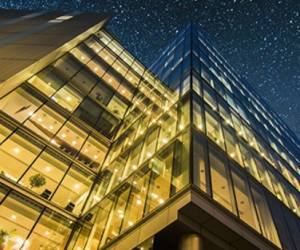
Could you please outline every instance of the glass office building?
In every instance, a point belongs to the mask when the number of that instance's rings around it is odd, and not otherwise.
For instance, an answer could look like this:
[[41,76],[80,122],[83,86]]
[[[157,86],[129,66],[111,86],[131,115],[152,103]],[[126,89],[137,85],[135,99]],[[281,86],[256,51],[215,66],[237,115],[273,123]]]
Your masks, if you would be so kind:
[[[207,40],[196,25],[188,25],[184,31],[178,34],[149,70],[121,46],[119,41],[106,30],[107,17],[81,13],[30,13],[3,11],[6,15],[0,23],[0,63],[6,71],[0,78],[0,249],[141,249],[299,249],[300,221],[300,192],[299,143],[296,137],[227,63]],[[13,58],[11,65],[7,57]]]

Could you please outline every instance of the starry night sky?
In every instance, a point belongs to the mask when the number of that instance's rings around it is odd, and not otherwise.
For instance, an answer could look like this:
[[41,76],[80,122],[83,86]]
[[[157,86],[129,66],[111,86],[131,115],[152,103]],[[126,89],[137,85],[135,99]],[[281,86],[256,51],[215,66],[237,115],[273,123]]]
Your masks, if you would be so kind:
[[227,60],[257,91],[265,100],[282,118],[300,138],[300,0],[180,0],[100,0],[96,1],[80,0],[54,0],[50,1],[42,0],[1,0],[0,7],[24,9],[71,10],[102,12],[110,13],[113,17],[108,28],[121,40],[123,45],[147,66],[151,64],[176,33],[184,28],[187,23],[191,21],[199,23],[215,46]]

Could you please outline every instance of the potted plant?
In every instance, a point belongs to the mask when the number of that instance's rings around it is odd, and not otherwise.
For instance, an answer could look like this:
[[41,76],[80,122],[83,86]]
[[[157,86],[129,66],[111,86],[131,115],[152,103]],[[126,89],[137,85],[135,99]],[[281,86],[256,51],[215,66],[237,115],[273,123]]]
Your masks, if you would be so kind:
[[[0,228],[0,250],[4,250],[5,246],[5,243],[10,239],[11,235],[11,233],[5,230]],[[13,231],[15,231],[14,229]]]
[[29,180],[30,181],[30,185],[31,189],[41,187],[46,184],[46,180],[44,176],[40,174],[36,174],[32,176],[31,176]]

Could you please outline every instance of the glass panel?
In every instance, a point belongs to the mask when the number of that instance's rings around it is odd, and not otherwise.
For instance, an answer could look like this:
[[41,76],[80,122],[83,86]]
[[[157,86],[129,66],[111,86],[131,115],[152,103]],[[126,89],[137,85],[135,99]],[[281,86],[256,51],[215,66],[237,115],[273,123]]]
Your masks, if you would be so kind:
[[51,65],[39,73],[35,76],[34,76],[27,81],[37,89],[42,92],[48,97],[53,95],[56,91],[58,89],[64,84],[65,80],[59,76],[59,75]]
[[96,208],[98,212],[95,220],[94,225],[92,230],[87,244],[86,249],[98,249],[98,246],[103,235],[103,233],[107,226],[108,219],[112,219],[109,216],[113,203],[113,201],[112,200],[107,198],[107,199],[102,200],[98,207]]
[[67,85],[66,85],[58,91],[55,95],[50,98],[60,105],[64,108],[71,112],[75,110],[82,100],[82,98],[77,91],[76,91]]
[[87,95],[93,87],[94,87],[98,80],[97,77],[92,74],[92,73],[85,69],[81,69],[81,71],[74,76],[71,80],[71,85],[75,88],[83,95]]
[[173,147],[170,147],[161,153],[150,161],[150,168],[152,171],[149,189],[147,198],[146,203],[145,214],[149,213],[161,204],[162,204],[170,197],[171,183],[171,175],[173,160]]
[[203,86],[203,91],[204,99],[211,107],[215,112],[217,109],[217,104],[215,95],[212,89],[210,89],[205,83]]
[[77,157],[77,159],[86,165],[95,170],[99,169],[103,161],[107,151],[107,147],[100,143],[95,139],[91,137],[89,137],[83,146],[80,152],[80,153]]
[[31,248],[32,242],[28,241],[24,242],[30,231],[37,219],[41,211],[33,202],[23,199],[16,195],[12,194],[4,200],[0,207],[0,224],[2,229],[8,232],[11,237],[9,237],[4,247],[4,250],[20,249],[23,243],[24,245],[24,249]]
[[69,220],[67,220],[57,214],[46,211],[39,220],[28,240],[30,243],[30,249],[65,249],[65,246],[72,229],[72,225]]
[[193,103],[193,122],[196,127],[202,131],[204,130],[203,118],[202,117],[202,112],[200,104],[194,100]]
[[0,124],[0,143],[4,141],[2,140],[5,140],[11,132],[11,130],[4,126],[5,125]]
[[65,118],[46,106],[44,106],[41,108],[35,113],[25,122],[25,126],[26,126],[39,135],[43,137],[48,140],[53,137],[60,128],[64,122]]
[[[56,189],[63,176],[67,170],[68,166],[62,162],[53,157],[49,153],[43,152],[37,160],[33,164],[28,171],[22,178],[19,183],[25,186],[42,195],[43,198],[49,199],[50,197]],[[39,184],[38,179],[33,177],[40,177],[41,180],[45,180],[40,182],[40,185],[35,185],[35,183]]]
[[128,200],[125,215],[122,226],[122,231],[131,226],[137,221],[142,218],[143,214],[146,196],[146,194],[148,187],[150,175],[150,171],[146,172],[148,173],[141,172],[136,175],[133,182],[133,187]]
[[204,143],[201,139],[199,135],[195,134],[194,133],[193,148],[193,160],[194,168],[193,166],[194,176],[194,181],[193,179],[194,184],[198,186],[202,191],[207,192],[206,175],[205,163],[204,156],[205,156],[204,149]]
[[55,139],[51,140],[52,143],[58,146],[64,151],[69,154],[73,156],[75,156],[82,145],[87,135],[85,132],[79,129],[70,122],[67,122],[59,132],[56,136]]
[[234,212],[234,208],[231,189],[230,184],[229,173],[227,167],[224,162],[225,161],[221,159],[217,156],[215,151],[210,150],[209,155],[211,171],[211,180],[213,196],[214,199],[226,208],[232,212]]
[[225,136],[226,149],[229,156],[237,162],[243,167],[243,163],[241,158],[241,154],[239,148],[238,142],[237,139],[233,133],[234,132],[232,132],[224,127],[224,138]]
[[124,216],[126,206],[130,191],[130,187],[126,186],[125,187],[127,188],[124,188],[117,198],[116,204],[114,208],[108,217],[108,220],[106,224],[106,228],[101,241],[101,246],[107,243],[117,236],[119,233]]
[[224,149],[224,140],[223,135],[221,130],[221,126],[218,120],[209,113],[210,112],[205,111],[206,125],[206,131],[209,138],[215,142],[222,148]]
[[142,152],[141,151],[140,164],[144,162],[146,160],[153,156],[154,152],[155,152],[156,144],[158,136],[159,129],[156,129],[149,134],[148,134],[145,140],[145,141]]
[[0,146],[0,170],[2,175],[15,181],[24,173],[28,166],[35,158],[40,151],[40,149],[27,141],[29,140],[25,140],[17,134],[14,134]]
[[13,118],[20,122],[22,122],[33,114],[36,109],[41,105],[41,102],[31,96],[31,95],[21,88],[18,88],[18,89],[14,91],[5,97],[1,100],[0,101],[0,110],[1,110],[6,113]]
[[254,201],[256,209],[260,223],[263,235],[268,239],[274,243],[276,245],[281,248],[281,244],[280,244],[277,232],[268,206],[266,202],[266,199],[261,192],[255,185],[251,186],[251,190],[253,194]]
[[244,165],[248,171],[249,173],[250,171],[251,175],[259,181],[260,181],[257,169],[253,155],[249,149],[241,143],[240,145],[241,153],[243,159]]
[[249,225],[259,232],[260,232],[260,230],[255,210],[252,201],[248,184],[244,175],[237,171],[234,171],[234,168],[232,168],[232,175],[233,181],[236,200],[239,214],[239,217]]
[[108,109],[114,114],[120,118],[123,118],[123,114],[124,115],[127,108],[127,105],[119,98],[115,96],[111,99],[111,100],[107,106]]
[[58,189],[51,200],[63,207],[67,210],[76,214],[79,214],[82,207],[86,199],[93,180],[92,181],[93,176],[86,172],[84,172],[78,168],[72,167],[64,178]]
[[177,122],[176,112],[172,109],[169,114],[166,114],[161,117],[158,122],[159,125],[161,125],[161,127],[158,142],[158,148],[159,148],[167,143],[175,136],[176,132],[176,120]]

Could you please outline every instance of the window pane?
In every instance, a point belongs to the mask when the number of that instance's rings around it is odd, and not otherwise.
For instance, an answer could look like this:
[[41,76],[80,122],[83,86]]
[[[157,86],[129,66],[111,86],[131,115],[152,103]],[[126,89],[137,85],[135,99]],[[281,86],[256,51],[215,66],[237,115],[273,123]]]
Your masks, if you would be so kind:
[[15,194],[10,194],[10,196],[6,198],[0,207],[0,221],[1,229],[5,229],[7,231],[12,235],[6,243],[4,249],[5,250],[18,249],[22,246],[23,242],[25,247],[30,248],[32,242],[28,241],[24,242],[30,231],[37,219],[41,211],[41,209],[31,201],[23,199]]
[[170,195],[171,179],[171,173],[173,161],[173,147],[169,147],[169,148],[153,159],[152,159],[150,163],[150,167],[152,171],[149,190],[147,198],[145,211],[148,213],[150,212],[158,206],[163,203],[168,199]]
[[[28,171],[19,182],[20,184],[32,189],[35,192],[42,194],[43,197],[49,199],[57,187],[58,184],[67,170],[68,166],[64,163],[51,156],[49,153],[43,152],[39,157],[33,164]],[[41,186],[37,187],[33,186],[30,178],[39,174],[45,178],[45,184]]]
[[48,140],[53,137],[56,132],[60,129],[65,120],[65,118],[61,116],[57,113],[51,109],[46,106],[44,106],[41,108],[35,113],[25,122],[25,126],[26,126],[36,133]]
[[194,168],[193,167],[194,174],[194,184],[198,186],[202,191],[207,192],[206,179],[206,173],[204,155],[205,157],[204,150],[204,143],[201,139],[199,135],[195,134],[194,136],[193,145],[193,158]]
[[53,96],[50,98],[53,100],[63,107],[64,108],[71,112],[75,110],[82,100],[82,98],[77,91],[73,89],[67,85],[66,85],[62,88]]
[[202,131],[203,131],[204,127],[202,115],[202,112],[200,104],[194,100],[193,103],[193,122],[196,127]]
[[142,152],[141,153],[140,164],[144,162],[144,161],[148,159],[154,154],[156,146],[156,144],[158,136],[158,129],[156,129],[149,134],[148,134],[145,140],[145,141]]
[[107,147],[102,144],[95,139],[91,137],[90,136],[84,144],[81,150],[79,156],[78,154],[77,159],[86,165],[95,170],[98,170],[101,165],[103,161],[107,151]]
[[18,88],[18,89],[14,91],[5,97],[1,100],[0,101],[0,110],[1,110],[6,113],[13,118],[20,122],[22,122],[27,118],[31,116],[34,112],[41,104],[41,102],[34,98],[24,90],[22,88]]
[[128,201],[122,228],[122,231],[131,226],[137,221],[142,218],[143,214],[146,196],[146,192],[147,192],[150,175],[150,171],[146,172],[148,173],[141,172],[137,173],[134,179],[133,184],[133,188],[130,194]]
[[215,142],[221,147],[224,149],[224,140],[223,135],[221,130],[221,126],[218,120],[209,113],[210,112],[205,111],[206,125],[206,129],[208,137]]
[[39,220],[28,240],[30,243],[30,249],[64,249],[65,246],[72,229],[72,225],[69,220],[66,219],[57,214],[46,211]]
[[4,175],[5,177],[13,179],[15,181],[24,173],[28,166],[35,158],[40,151],[40,149],[18,135],[14,134],[0,146],[0,167],[1,175]]
[[76,214],[79,214],[87,196],[93,180],[92,181],[93,176],[86,172],[84,172],[78,168],[72,167],[64,178],[63,181],[54,195],[52,199],[53,201],[63,207],[67,210]]
[[5,126],[1,124],[0,125],[0,143],[7,138],[10,133],[11,133],[11,130]]
[[48,97],[54,94],[56,91],[58,89],[63,85],[65,81],[63,78],[59,77],[59,75],[51,65],[39,73],[35,76],[28,80],[28,82],[42,92]]
[[[232,175],[237,206],[238,206],[239,217],[249,225],[255,229],[259,232],[260,232],[260,228],[259,227],[257,218],[250,194],[248,185],[245,176],[240,173],[236,171],[232,171]],[[232,170],[234,170],[233,167]]]
[[70,122],[67,122],[64,126],[59,132],[56,136],[55,139],[51,140],[53,144],[58,146],[67,153],[73,156],[75,156],[82,145],[87,135],[85,132],[79,129]]
[[266,202],[266,197],[264,197],[262,193],[255,185],[251,186],[251,192],[252,190],[255,205],[259,220],[264,237],[265,237],[271,241],[276,245],[281,248],[281,244],[280,244],[276,229],[274,225],[272,217],[270,211]]
[[222,159],[219,158],[214,151],[210,150],[209,155],[211,171],[211,178],[213,197],[214,199],[226,208],[232,212],[234,212],[232,194],[230,185],[229,174],[227,167]]
[[237,162],[243,167],[243,163],[241,157],[241,155],[237,139],[233,133],[234,132],[232,132],[224,127],[224,134],[226,146],[227,154],[233,159]]

